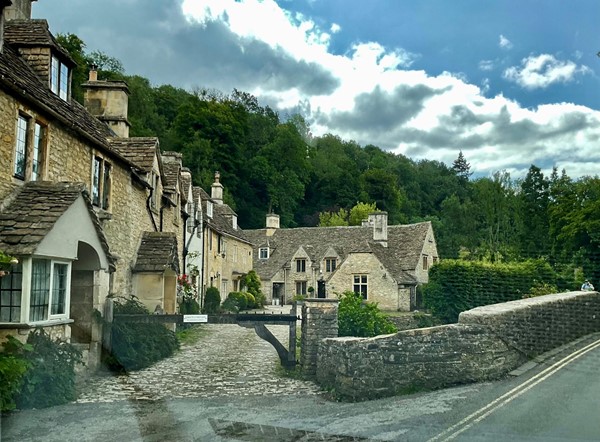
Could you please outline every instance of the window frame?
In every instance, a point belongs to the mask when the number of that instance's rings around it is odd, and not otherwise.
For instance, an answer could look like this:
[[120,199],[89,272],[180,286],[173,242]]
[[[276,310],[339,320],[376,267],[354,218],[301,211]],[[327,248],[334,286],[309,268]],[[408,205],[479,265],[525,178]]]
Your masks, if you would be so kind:
[[337,258],[325,258],[325,269],[326,273],[330,273],[334,272],[337,268]]
[[71,69],[56,56],[57,55],[51,54],[51,62],[49,84],[51,92],[58,96],[64,101],[68,101],[70,96],[70,81]]
[[306,273],[306,258],[297,258],[295,259],[296,263],[296,273]]
[[307,295],[307,281],[305,280],[297,280],[299,281],[295,281],[295,294],[298,295]]
[[423,255],[422,258],[422,264],[423,270],[428,270],[429,268],[429,264],[428,257],[427,255]]
[[92,204],[95,208],[110,212],[112,200],[112,178],[113,172],[112,163],[108,161],[100,155],[94,154],[92,158],[91,185],[91,200]]
[[[258,258],[261,259],[269,259],[270,253],[269,247],[260,247],[259,250]],[[265,252],[264,255],[263,257],[263,252]]]
[[[23,297],[23,266],[21,261],[19,264],[13,265],[9,274],[3,276],[0,280],[0,323],[21,323],[22,314],[24,306]],[[3,322],[2,318],[2,309],[8,309],[8,320]],[[8,288],[4,286],[8,284]]]
[[368,274],[353,274],[353,292],[360,294],[364,300],[368,300]]

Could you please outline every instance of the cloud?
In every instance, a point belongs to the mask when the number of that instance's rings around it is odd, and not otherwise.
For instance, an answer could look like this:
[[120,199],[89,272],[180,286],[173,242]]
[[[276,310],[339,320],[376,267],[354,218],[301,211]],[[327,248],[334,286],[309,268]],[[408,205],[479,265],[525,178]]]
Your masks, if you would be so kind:
[[[94,2],[74,0],[66,10],[58,0],[44,0],[33,7],[62,10],[50,23],[54,31],[76,33],[88,44],[88,50],[100,49],[122,60],[128,72],[148,77],[155,84],[167,83],[190,89],[199,86],[230,92],[234,88],[250,92],[285,116],[295,112],[302,112],[316,136],[332,133],[364,145],[371,144],[416,159],[432,159],[451,164],[461,149],[477,173],[484,174],[503,169],[524,174],[531,163],[564,167],[571,176],[598,173],[591,165],[600,162],[600,112],[570,103],[556,103],[527,109],[504,95],[489,96],[490,82],[486,73],[479,86],[469,82],[465,75],[446,72],[436,75],[412,67],[420,56],[400,47],[390,47],[374,41],[354,40],[347,48],[330,49],[330,37],[340,30],[335,23],[318,20],[319,25],[309,17],[290,10],[295,2],[277,3],[273,0],[177,0],[146,2],[139,0]],[[589,68],[544,54],[525,58],[520,65],[503,71],[504,78],[530,90],[570,81],[589,72]],[[487,73],[500,65],[499,60],[481,60],[478,68]],[[511,43],[500,35],[500,43],[506,50]],[[86,19],[82,19],[78,11],[86,11]]]
[[509,50],[512,49],[513,45],[511,41],[503,35],[501,34],[499,37],[499,47],[503,49]]
[[542,54],[533,57],[533,55],[523,59],[519,67],[515,66],[509,68],[505,70],[503,75],[506,79],[514,82],[527,89],[531,89],[546,88],[551,85],[557,83],[566,83],[574,80],[576,74],[586,74],[592,72],[586,65],[578,65],[571,61],[561,61],[549,54]]
[[331,33],[337,33],[341,31],[341,28],[339,24],[333,23],[330,28]]

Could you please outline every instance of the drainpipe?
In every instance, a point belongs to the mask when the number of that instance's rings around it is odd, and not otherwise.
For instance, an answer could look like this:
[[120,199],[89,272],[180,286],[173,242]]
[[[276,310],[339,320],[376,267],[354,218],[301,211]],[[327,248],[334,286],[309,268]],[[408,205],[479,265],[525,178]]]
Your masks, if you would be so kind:
[[182,257],[183,271],[186,275],[187,273],[186,260],[187,254],[188,256],[188,251],[186,243],[187,229],[187,220],[188,220],[190,216],[186,211],[182,210],[181,209],[181,213],[183,228],[183,244]]
[[152,223],[155,232],[158,231],[158,230],[151,207],[151,200],[153,196],[154,188],[150,188],[150,194],[146,201],[146,207]]

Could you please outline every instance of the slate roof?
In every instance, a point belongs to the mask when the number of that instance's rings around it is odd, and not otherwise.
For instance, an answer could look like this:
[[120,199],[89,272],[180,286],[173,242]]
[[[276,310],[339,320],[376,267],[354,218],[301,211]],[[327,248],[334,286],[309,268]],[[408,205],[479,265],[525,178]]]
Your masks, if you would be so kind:
[[245,236],[241,228],[233,229],[232,216],[237,216],[233,210],[227,204],[213,204],[213,214],[212,218],[205,217],[206,225],[217,232],[223,234],[231,236],[243,242],[250,243]]
[[164,179],[164,188],[170,188],[171,192],[175,190],[180,176],[181,162],[182,154],[178,152],[163,152],[162,156]]
[[133,272],[163,272],[170,268],[179,274],[179,269],[177,239],[175,233],[171,232],[144,232],[142,238]]
[[[431,226],[430,222],[408,225],[398,225],[388,226],[388,247],[384,247],[380,244],[373,241],[373,228],[369,226],[293,228],[287,228],[277,229],[272,236],[266,237],[266,229],[246,230],[242,233],[248,241],[254,244],[254,268],[262,279],[269,280],[282,268],[290,263],[293,256],[300,247],[304,249],[312,262],[321,262],[324,258],[333,257],[326,254],[331,249],[335,250],[343,262],[351,253],[373,253],[386,268],[395,280],[407,283],[416,281],[413,273],[420,261],[421,252],[423,248],[427,233]],[[267,260],[257,258],[260,247],[269,247],[270,253]]]
[[26,20],[11,20],[6,22],[4,34],[6,41],[18,47],[50,47],[61,54],[61,60],[72,67],[76,66],[76,62],[72,59],[70,55],[58,42],[49,30],[48,22],[44,19],[30,19]]
[[[189,193],[189,189],[192,184],[192,182],[191,175],[183,174],[181,175],[182,185],[181,194],[182,198],[182,202],[187,202]],[[182,171],[188,171],[189,173],[189,168],[182,168]]]
[[0,214],[0,249],[12,255],[29,255],[34,253],[41,242],[52,229],[57,221],[78,198],[82,195],[86,205],[100,242],[112,269],[115,268],[115,260],[110,253],[107,241],[83,183],[53,182],[27,182],[18,190],[14,198]]
[[123,157],[139,168],[143,172],[147,173],[151,172],[154,164],[154,159],[158,150],[158,138],[154,137],[121,138],[115,137],[109,140],[110,146]]
[[[75,100],[66,101],[50,91],[48,84],[42,81],[28,63],[19,55],[11,41],[6,41],[0,54],[0,87],[8,90],[23,102],[31,105],[49,116],[55,118],[68,128],[74,131],[84,138],[112,156],[131,166],[131,163],[109,147],[108,137],[114,137],[115,133],[104,123],[93,116],[81,105]],[[8,21],[5,26],[10,30],[11,24],[19,22],[19,29],[25,29],[28,23],[33,22],[33,27],[38,26],[40,21],[46,24],[45,20],[20,21]],[[13,38],[17,38],[17,33],[13,32]]]

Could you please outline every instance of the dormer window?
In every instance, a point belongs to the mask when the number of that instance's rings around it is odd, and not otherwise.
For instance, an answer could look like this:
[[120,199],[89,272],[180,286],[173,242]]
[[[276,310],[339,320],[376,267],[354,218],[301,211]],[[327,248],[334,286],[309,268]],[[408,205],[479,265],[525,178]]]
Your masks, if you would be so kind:
[[234,216],[232,216],[232,226],[234,230],[237,230],[238,228],[237,222],[237,218],[234,214]]
[[263,247],[259,249],[259,259],[268,259],[269,257],[269,248],[267,247]]
[[212,218],[213,214],[213,206],[211,201],[207,201],[207,216],[210,218]]
[[50,79],[50,87],[52,92],[56,94],[62,99],[66,101],[68,99],[69,91],[69,68],[63,63],[55,56],[52,56],[51,60]]

